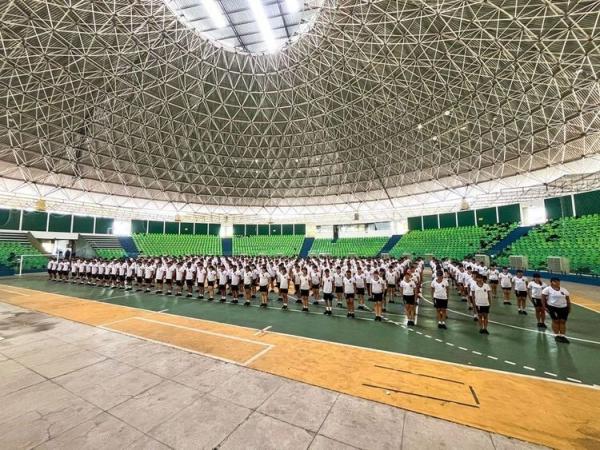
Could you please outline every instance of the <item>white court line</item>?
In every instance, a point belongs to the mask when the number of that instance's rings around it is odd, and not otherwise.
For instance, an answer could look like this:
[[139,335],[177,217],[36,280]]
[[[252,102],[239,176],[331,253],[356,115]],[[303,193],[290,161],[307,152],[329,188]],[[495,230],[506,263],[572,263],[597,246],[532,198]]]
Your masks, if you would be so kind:
[[[488,322],[512,328],[544,335],[549,335],[547,333],[536,330],[521,327],[491,320]],[[574,340],[584,342],[600,345],[600,342],[586,339],[569,336],[569,340]],[[447,310],[463,316],[470,317],[474,317],[470,315],[455,310],[449,309]],[[434,304],[432,302],[424,297],[421,297],[430,304]]]
[[123,295],[113,296],[105,297],[98,300],[101,301],[102,301],[114,299],[127,297],[134,296],[131,294],[121,294]]
[[464,351],[468,351],[468,349],[464,347],[460,347],[458,348]]
[[532,371],[535,371],[535,368],[534,368],[527,366],[523,366],[524,369]]
[[261,357],[269,351],[275,346],[272,345],[268,347],[267,347],[256,354],[247,360],[243,363],[242,364],[243,366],[247,366],[256,360]]
[[494,360],[498,360],[498,358],[490,355],[487,355],[488,358]]
[[582,383],[582,381],[580,380],[569,377],[566,378],[566,379],[573,382],[578,383]]
[[169,308],[168,308],[166,309],[164,309],[157,312],[162,313],[163,313],[169,310]]
[[27,294],[16,291],[10,289],[6,289],[3,285],[1,288],[0,286],[0,290],[14,294],[22,296],[31,296],[31,294]]
[[552,373],[548,372],[544,372],[544,374],[555,377],[557,377],[557,374]]
[[[581,385],[572,383],[567,381],[551,379],[538,376],[500,370],[437,359],[389,351],[343,343],[301,336],[280,332],[271,332],[275,334],[301,340],[304,339],[314,342],[322,343],[365,351],[369,351],[398,357],[404,357],[412,359],[425,361],[452,366],[462,367],[466,369],[497,373],[506,376],[512,376],[540,380],[546,381],[552,383],[562,384],[600,391],[600,386],[583,383]],[[171,313],[163,313],[178,318],[184,317],[189,320],[194,320],[216,324],[223,325],[224,323],[212,320],[199,318],[189,317]],[[54,295],[71,299],[76,298],[80,300],[88,301],[102,304],[102,302],[96,300],[86,299],[61,294],[51,293]],[[256,331],[255,328],[240,325],[225,323],[227,326],[247,330]],[[135,309],[152,312],[152,311],[124,305],[115,304],[110,306],[124,308],[129,310]],[[154,342],[177,348],[164,342],[154,341]],[[109,329],[105,330],[116,332],[123,334],[128,334],[120,331]],[[224,359],[211,355],[202,355],[216,359]],[[199,352],[195,352],[181,347],[182,350],[200,354]],[[236,361],[226,361],[237,365],[241,365]],[[135,335],[129,335],[136,338],[141,338]],[[44,293],[43,291],[32,290],[34,291]],[[104,328],[102,325],[97,328]]]
[[255,335],[255,336],[260,334],[264,334],[267,331],[272,328],[272,326],[268,326],[260,330],[253,334]]
[[599,314],[600,314],[600,311],[596,310],[584,305],[577,303],[576,303],[572,301],[571,303],[574,305],[581,307],[596,313]]
[[480,356],[482,355],[482,353],[477,351],[472,351],[472,353]]
[[515,362],[509,361],[508,360],[504,360],[505,363],[511,365],[515,366],[516,364]]

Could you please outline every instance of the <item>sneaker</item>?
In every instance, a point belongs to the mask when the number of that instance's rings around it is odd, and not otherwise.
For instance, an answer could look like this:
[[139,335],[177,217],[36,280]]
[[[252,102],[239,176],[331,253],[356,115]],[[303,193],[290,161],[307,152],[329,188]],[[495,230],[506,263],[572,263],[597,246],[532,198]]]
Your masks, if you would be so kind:
[[302,310],[304,312],[309,312],[309,309],[305,307],[303,307]]
[[287,310],[288,309],[288,305],[287,304],[283,304],[281,309],[283,310]]
[[219,302],[221,303],[225,303],[226,301],[226,299],[224,298],[220,298]]
[[569,339],[565,336],[561,336],[561,342],[569,344],[567,343],[570,343]]
[[189,297],[187,298],[194,296],[190,293],[189,293],[185,296],[187,297]]
[[392,299],[388,301],[390,302],[388,303],[394,304],[395,302],[396,301]]
[[489,335],[490,334],[487,329],[484,329],[483,332],[483,334]]
[[303,302],[299,299],[298,299],[294,302],[297,304],[299,304]]
[[502,303],[505,305],[512,305],[512,303],[510,301],[506,302],[506,301]]
[[540,323],[539,326],[539,328],[543,329],[547,329],[547,325],[546,327],[545,323]]
[[364,305],[358,305],[358,309],[361,310],[365,310],[365,309]]
[[279,302],[283,302],[283,298],[282,297],[278,297],[277,301]]
[[231,303],[236,304],[238,304],[238,300],[237,299],[233,299],[231,302]]
[[522,313],[520,314],[524,315],[528,315],[527,311],[526,310],[522,310]]
[[247,300],[244,304],[244,306],[249,306],[252,304],[248,301]]
[[438,323],[437,326],[438,329],[442,329],[442,324],[440,323]]
[[387,312],[387,310],[388,309],[384,308],[383,307],[382,312]]
[[319,301],[316,301],[316,300],[311,303],[316,306],[317,305],[319,305]]
[[414,322],[415,321],[409,320],[407,323],[408,326],[413,326],[415,325]]
[[441,324],[441,328],[443,329],[447,329],[447,328],[446,324]]
[[351,313],[349,311],[347,314],[347,318],[350,318],[351,317]]
[[177,296],[177,297],[183,295],[179,292],[174,295]]
[[351,318],[355,318],[355,313],[351,313],[350,316]]
[[328,315],[329,313],[328,309],[327,311],[326,309],[324,312],[324,315]]
[[473,319],[473,321],[478,321],[478,317],[476,316],[474,316]]
[[484,334],[485,329],[484,331],[484,329],[480,329],[479,332],[480,334]]
[[343,303],[339,302],[338,301],[336,305],[338,308],[342,308],[343,307]]

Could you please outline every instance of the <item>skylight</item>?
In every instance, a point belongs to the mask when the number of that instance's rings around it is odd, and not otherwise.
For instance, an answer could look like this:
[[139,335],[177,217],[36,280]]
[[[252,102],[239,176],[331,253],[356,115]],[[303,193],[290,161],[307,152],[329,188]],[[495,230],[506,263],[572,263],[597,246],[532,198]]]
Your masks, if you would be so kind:
[[166,4],[182,23],[198,32],[205,38],[231,51],[254,54],[273,53],[278,51],[298,39],[301,34],[311,29],[324,0],[165,0]]

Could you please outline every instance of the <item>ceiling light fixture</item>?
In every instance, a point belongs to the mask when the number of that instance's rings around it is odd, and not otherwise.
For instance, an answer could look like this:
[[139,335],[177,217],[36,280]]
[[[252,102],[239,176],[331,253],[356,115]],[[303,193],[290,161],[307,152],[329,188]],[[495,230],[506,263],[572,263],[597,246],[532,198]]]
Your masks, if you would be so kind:
[[258,0],[249,0],[249,4],[266,44],[269,51],[272,51],[276,50],[276,44],[274,39],[272,30],[266,16],[262,3]]
[[227,23],[220,5],[214,0],[203,0],[204,6],[210,17],[213,23],[216,28],[221,28],[226,27]]
[[286,0],[286,3],[287,9],[290,14],[297,13],[300,9],[300,4],[299,0]]

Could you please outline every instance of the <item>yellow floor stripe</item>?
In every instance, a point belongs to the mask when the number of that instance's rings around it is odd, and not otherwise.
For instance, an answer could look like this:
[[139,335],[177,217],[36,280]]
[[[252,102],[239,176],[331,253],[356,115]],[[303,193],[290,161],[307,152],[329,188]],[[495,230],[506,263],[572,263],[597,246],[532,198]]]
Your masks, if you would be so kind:
[[[236,361],[245,360],[252,368],[292,379],[490,431],[557,448],[574,449],[599,449],[600,442],[600,390],[587,387],[448,363],[270,332],[257,335],[255,329],[101,303],[29,290],[19,290],[32,296],[4,295],[3,301],[34,310],[92,325],[110,324],[114,329],[191,349],[202,348]],[[239,353],[229,354],[227,348],[232,346],[231,338],[242,338],[233,345],[240,348]],[[221,340],[206,339],[216,334],[226,336]],[[193,330],[204,332],[201,339]]]

